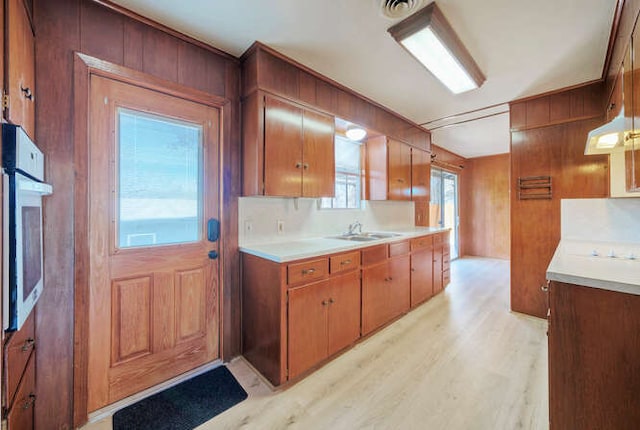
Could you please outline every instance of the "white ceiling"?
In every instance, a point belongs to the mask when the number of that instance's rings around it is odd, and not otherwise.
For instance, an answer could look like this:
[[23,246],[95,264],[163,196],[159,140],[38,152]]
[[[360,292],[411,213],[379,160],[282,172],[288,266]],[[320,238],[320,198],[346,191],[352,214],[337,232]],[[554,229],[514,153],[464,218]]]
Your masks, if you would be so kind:
[[[301,63],[420,124],[595,79],[601,78],[616,0],[437,0],[438,5],[480,67],[487,79],[480,89],[454,96],[400,47],[385,30],[396,22],[381,15],[378,0],[112,0],[118,4],[239,57],[256,39]],[[487,118],[434,130],[434,139],[437,144],[466,157],[509,152],[508,114],[500,114],[494,118]]]

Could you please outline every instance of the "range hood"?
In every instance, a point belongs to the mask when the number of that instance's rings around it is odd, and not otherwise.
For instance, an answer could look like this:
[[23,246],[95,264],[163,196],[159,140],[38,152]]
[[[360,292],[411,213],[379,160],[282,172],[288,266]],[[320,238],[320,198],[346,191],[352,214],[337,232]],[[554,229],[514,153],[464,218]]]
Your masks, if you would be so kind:
[[626,141],[625,139],[629,139],[630,130],[625,130],[625,124],[624,107],[618,115],[609,122],[595,129],[591,130],[588,134],[584,155],[599,154],[609,154],[623,149]]

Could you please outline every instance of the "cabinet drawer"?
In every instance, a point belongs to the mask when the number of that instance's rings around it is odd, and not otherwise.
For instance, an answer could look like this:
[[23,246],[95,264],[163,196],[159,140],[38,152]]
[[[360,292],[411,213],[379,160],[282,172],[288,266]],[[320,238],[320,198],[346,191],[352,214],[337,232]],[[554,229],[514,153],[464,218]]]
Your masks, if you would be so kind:
[[360,251],[355,251],[357,252],[352,252],[330,257],[330,272],[331,274],[342,272],[359,268],[360,264]]
[[5,384],[7,404],[11,404],[17,388],[28,360],[35,346],[35,331],[34,314],[32,313],[25,322],[21,329],[13,334],[11,338],[7,341],[5,348],[5,362],[6,386]]
[[297,263],[289,264],[287,268],[288,284],[291,285],[300,283],[304,283],[324,278],[328,273],[328,259],[326,258]]
[[433,237],[431,236],[423,236],[425,237],[421,237],[412,239],[410,243],[411,251],[418,250],[416,249],[431,248],[433,245]]
[[408,241],[402,241],[404,242],[393,243],[389,244],[389,255],[390,259],[392,257],[401,255],[408,254],[410,249],[410,246]]
[[24,376],[18,388],[15,400],[7,416],[8,430],[34,429],[34,423],[35,389],[35,353],[31,358],[25,371]]
[[443,243],[443,240],[444,234],[440,233],[433,235],[433,244],[435,245],[439,245]]
[[363,250],[361,255],[362,257],[362,265],[367,266],[378,263],[387,259],[388,254],[387,253],[388,248],[387,245],[379,245]]

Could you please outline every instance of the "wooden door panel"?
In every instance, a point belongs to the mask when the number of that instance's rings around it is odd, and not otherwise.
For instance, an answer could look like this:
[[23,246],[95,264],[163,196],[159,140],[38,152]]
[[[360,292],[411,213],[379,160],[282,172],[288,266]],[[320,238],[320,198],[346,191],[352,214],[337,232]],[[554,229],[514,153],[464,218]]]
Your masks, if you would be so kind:
[[414,251],[411,256],[411,308],[427,300],[433,296],[433,250],[429,248],[418,251]]
[[401,142],[389,139],[388,144],[388,200],[411,200],[411,147]]
[[301,196],[302,167],[303,109],[275,98],[265,97],[265,109],[264,138],[265,152],[264,161],[265,165],[264,172],[265,195],[297,197]]
[[113,366],[136,357],[152,353],[152,310],[151,305],[152,287],[151,276],[124,280],[116,280],[112,282],[112,351],[111,355]]
[[328,355],[331,355],[343,349],[351,344],[360,337],[360,326],[361,318],[360,311],[361,297],[360,274],[357,270],[353,272],[333,279],[331,288],[329,314],[328,343]]
[[180,271],[176,273],[176,282],[177,338],[178,342],[182,342],[196,336],[203,336],[206,329],[206,279],[204,267],[186,271]]
[[326,280],[305,286],[288,290],[289,298],[289,319],[288,324],[289,332],[289,348],[288,355],[289,379],[297,376],[325,358],[327,354],[327,326],[330,281]]
[[[90,88],[90,138],[92,143],[89,158],[90,228],[89,232],[90,266],[88,377],[88,412],[93,411],[218,358],[218,261],[207,258],[208,250],[219,250],[219,244],[206,241],[205,220],[219,217],[218,208],[219,195],[218,166],[219,113],[217,109],[109,79],[92,76]],[[185,146],[165,145],[160,148],[179,147],[190,160],[187,174],[168,178],[159,188],[153,180],[142,182],[137,177],[121,176],[130,158],[120,158],[119,127],[126,116],[139,115],[142,121],[151,116],[153,121],[164,121],[162,131],[176,126],[191,138]],[[124,204],[139,204],[138,218],[147,223],[136,227],[158,232],[158,242],[154,233],[153,242],[132,245],[128,240],[138,232],[119,217]],[[139,160],[152,179],[157,175],[167,175],[166,170],[156,170],[173,166],[174,157],[153,147],[135,146],[150,153]],[[158,226],[169,215],[192,222],[190,231],[177,239],[167,238],[174,230]],[[142,190],[139,194],[120,194],[133,189],[125,181]],[[156,211],[177,208],[182,212],[168,212],[159,218]],[[198,215],[184,215],[185,206]],[[159,140],[154,137],[145,144],[156,145]],[[183,185],[183,176],[188,176],[191,185]],[[121,232],[131,232],[123,242]],[[156,154],[161,154],[160,162],[153,161]],[[138,146],[144,143],[130,139]],[[141,188],[144,182],[149,188]]]
[[332,197],[335,193],[335,154],[334,147],[335,121],[332,116],[327,115],[305,109],[303,120],[303,168],[302,197]]

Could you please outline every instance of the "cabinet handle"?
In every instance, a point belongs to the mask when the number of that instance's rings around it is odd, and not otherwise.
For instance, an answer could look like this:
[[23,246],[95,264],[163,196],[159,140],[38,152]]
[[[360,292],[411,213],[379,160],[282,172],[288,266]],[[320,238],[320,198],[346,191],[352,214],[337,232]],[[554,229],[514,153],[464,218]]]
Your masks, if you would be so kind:
[[29,394],[28,398],[26,399],[22,405],[22,409],[25,410],[30,408],[30,407],[34,405],[36,398],[37,397],[33,394]]
[[25,352],[33,348],[35,344],[35,340],[32,338],[28,338],[24,343],[21,349],[24,353]]
[[352,263],[353,262],[349,259],[347,260],[345,260],[340,263],[342,265],[347,265]]
[[20,88],[25,98],[26,98],[33,101],[33,95],[29,87],[25,88],[21,85]]
[[398,177],[397,182],[402,183],[404,183],[404,179],[400,178],[399,179]]
[[548,292],[549,290],[549,281],[547,281],[547,283],[540,286],[542,287],[540,287],[543,292]]
[[295,165],[296,168],[298,169],[302,167],[302,163],[301,162],[297,162]]
[[309,168],[309,164],[307,163],[303,163],[303,169],[307,170]]
[[310,269],[305,269],[301,271],[302,275],[313,274],[315,271],[316,270],[312,268]]

